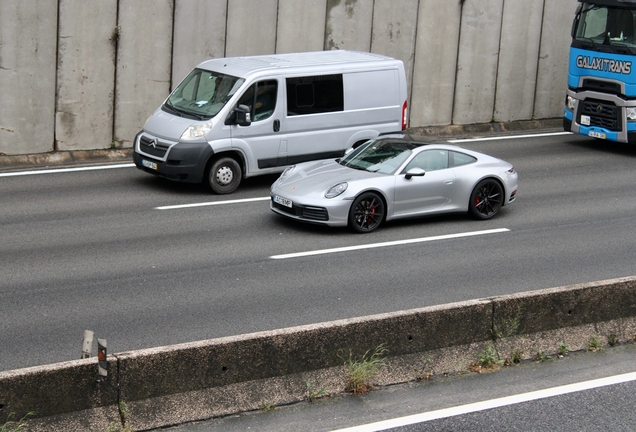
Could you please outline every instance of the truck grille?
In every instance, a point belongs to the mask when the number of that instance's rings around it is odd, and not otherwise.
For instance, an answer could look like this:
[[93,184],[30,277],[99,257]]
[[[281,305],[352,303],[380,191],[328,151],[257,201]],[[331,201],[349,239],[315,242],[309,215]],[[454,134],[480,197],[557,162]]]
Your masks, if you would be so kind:
[[139,148],[140,152],[159,158],[163,158],[168,150],[170,146],[168,144],[162,143],[158,140],[142,135],[139,141]]
[[580,111],[579,120],[580,122],[580,115],[586,115],[590,117],[590,122],[589,126],[596,126],[605,128],[614,131],[622,131],[622,123],[619,116],[621,111],[615,104],[606,102],[594,100],[586,100],[582,102]]

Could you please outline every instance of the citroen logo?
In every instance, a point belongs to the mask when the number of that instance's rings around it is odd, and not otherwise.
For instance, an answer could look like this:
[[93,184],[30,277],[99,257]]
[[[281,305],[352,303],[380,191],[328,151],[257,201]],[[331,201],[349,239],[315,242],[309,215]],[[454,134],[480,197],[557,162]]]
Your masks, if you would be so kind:
[[156,150],[156,146],[158,142],[156,138],[155,139],[151,139],[153,140],[149,143],[149,147],[155,148]]

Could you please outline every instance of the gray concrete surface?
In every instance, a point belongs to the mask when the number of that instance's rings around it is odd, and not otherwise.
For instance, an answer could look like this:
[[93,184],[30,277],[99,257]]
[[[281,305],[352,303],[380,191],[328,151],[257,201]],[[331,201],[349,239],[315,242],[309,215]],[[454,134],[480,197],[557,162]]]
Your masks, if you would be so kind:
[[114,105],[116,41],[113,40],[117,23],[117,0],[110,0],[94,3],[81,0],[61,0],[59,9],[57,87],[57,103],[55,115],[55,138],[57,151],[95,149],[95,142],[106,143],[112,141]]
[[62,0],[59,4],[37,0],[0,0],[0,87],[6,90],[0,96],[0,152],[7,155],[129,147],[147,118],[190,69],[207,57],[267,54],[297,50],[344,49],[379,52],[401,59],[406,64],[410,93],[410,127],[490,122],[493,117],[498,120],[529,120],[561,117],[570,40],[569,29],[577,0],[532,0],[525,2],[494,0],[446,1],[432,0],[405,0],[398,3],[388,0],[339,1],[243,0],[158,0],[152,3],[129,0],[107,0],[95,8],[74,0]]
[[498,121],[508,121],[531,118],[533,113],[539,48],[541,39],[541,24],[543,16],[543,4],[536,2],[504,2],[499,59],[497,74],[497,88],[495,100],[494,119]]

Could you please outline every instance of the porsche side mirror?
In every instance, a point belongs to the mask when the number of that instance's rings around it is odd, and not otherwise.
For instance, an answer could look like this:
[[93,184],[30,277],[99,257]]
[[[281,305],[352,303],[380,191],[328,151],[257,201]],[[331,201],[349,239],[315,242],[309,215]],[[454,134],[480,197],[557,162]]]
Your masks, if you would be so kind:
[[416,168],[409,169],[406,173],[405,178],[407,179],[411,179],[411,178],[416,176],[420,177],[425,175],[425,170],[421,168]]

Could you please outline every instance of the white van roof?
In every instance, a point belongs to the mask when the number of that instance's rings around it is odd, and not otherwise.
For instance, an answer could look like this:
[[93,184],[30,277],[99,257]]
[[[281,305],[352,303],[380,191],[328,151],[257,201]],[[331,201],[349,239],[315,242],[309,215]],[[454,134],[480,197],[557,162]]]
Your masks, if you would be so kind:
[[377,63],[394,63],[399,61],[390,57],[373,53],[345,50],[331,50],[324,51],[293,53],[221,58],[210,59],[201,63],[196,67],[207,70],[212,70],[235,76],[244,77],[261,72],[284,69],[303,69],[307,67],[315,68],[317,72],[323,69],[328,69],[338,65],[355,65],[366,68],[377,67]]

